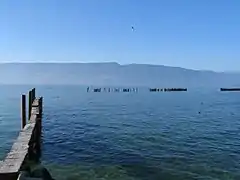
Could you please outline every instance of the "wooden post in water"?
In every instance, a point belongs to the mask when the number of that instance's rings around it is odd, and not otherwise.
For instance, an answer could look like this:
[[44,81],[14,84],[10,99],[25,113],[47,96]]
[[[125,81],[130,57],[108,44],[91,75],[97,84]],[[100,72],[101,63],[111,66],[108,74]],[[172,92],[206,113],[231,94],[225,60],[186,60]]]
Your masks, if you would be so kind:
[[26,95],[22,95],[21,104],[21,110],[22,122],[21,126],[22,124],[22,129],[25,127],[26,123]]
[[35,88],[34,88],[30,91],[32,91],[32,104],[35,99],[36,98],[35,93]]
[[39,150],[38,148],[39,154],[40,158],[41,157],[42,149],[41,151],[42,147],[41,146],[42,142],[42,138],[41,140],[42,134],[42,111],[43,107],[42,109],[43,101],[43,97],[40,97],[39,100],[39,129],[38,127],[39,130],[38,139],[39,137],[38,141],[39,145],[38,143],[39,147]]
[[28,112],[28,119],[29,121],[31,116],[32,102],[32,91],[29,91],[29,99]]
[[41,137],[42,129],[42,109],[43,101],[43,97],[40,97],[39,100],[39,113],[40,117],[39,121],[40,129],[40,135]]

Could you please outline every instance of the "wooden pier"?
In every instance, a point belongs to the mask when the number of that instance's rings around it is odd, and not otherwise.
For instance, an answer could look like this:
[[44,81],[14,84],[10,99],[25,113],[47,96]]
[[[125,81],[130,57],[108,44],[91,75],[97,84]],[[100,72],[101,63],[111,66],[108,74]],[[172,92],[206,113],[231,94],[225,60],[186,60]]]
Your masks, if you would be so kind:
[[[22,116],[21,123],[21,129],[19,135],[13,145],[10,151],[5,158],[0,164],[0,180],[22,180],[33,179],[30,177],[26,177],[27,172],[31,170],[33,164],[39,164],[41,155],[41,141],[42,123],[43,97],[35,98],[35,88],[29,91],[28,112],[28,120],[26,121],[27,117],[26,112],[26,95],[22,95],[21,102],[21,118]],[[38,178],[39,180],[42,178]],[[34,179],[37,180],[37,178]]]

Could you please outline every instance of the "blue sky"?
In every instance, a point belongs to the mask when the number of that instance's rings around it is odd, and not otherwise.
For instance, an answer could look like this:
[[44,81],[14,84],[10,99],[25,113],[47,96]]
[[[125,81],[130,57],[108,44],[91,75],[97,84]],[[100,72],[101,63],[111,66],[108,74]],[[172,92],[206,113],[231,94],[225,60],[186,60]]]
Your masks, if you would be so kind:
[[[66,62],[70,61],[79,62],[117,62],[121,64],[135,63],[154,64],[159,64],[197,69],[207,69],[219,71],[226,70],[240,70],[240,0],[20,0],[0,0],[0,62],[40,62]],[[135,26],[135,31],[131,31],[131,26]]]

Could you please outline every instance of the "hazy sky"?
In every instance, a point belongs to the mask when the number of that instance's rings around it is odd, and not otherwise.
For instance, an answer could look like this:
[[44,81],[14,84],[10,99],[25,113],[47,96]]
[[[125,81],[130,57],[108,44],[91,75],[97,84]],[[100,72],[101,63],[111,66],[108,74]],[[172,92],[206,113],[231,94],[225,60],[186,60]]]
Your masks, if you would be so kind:
[[[186,67],[186,68],[220,70],[240,70],[240,0],[14,0],[0,0],[0,62],[19,61],[42,61],[46,62],[55,61],[59,62],[68,61],[90,62],[115,61],[121,64],[134,63],[147,63]],[[135,26],[135,31],[132,31],[131,26]]]

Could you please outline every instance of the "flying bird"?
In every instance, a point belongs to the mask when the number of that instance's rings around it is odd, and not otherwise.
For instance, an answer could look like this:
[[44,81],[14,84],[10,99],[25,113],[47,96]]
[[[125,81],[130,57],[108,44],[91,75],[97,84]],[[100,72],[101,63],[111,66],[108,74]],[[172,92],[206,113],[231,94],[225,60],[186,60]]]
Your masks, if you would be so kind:
[[133,32],[135,29],[132,25],[132,28],[131,26]]

